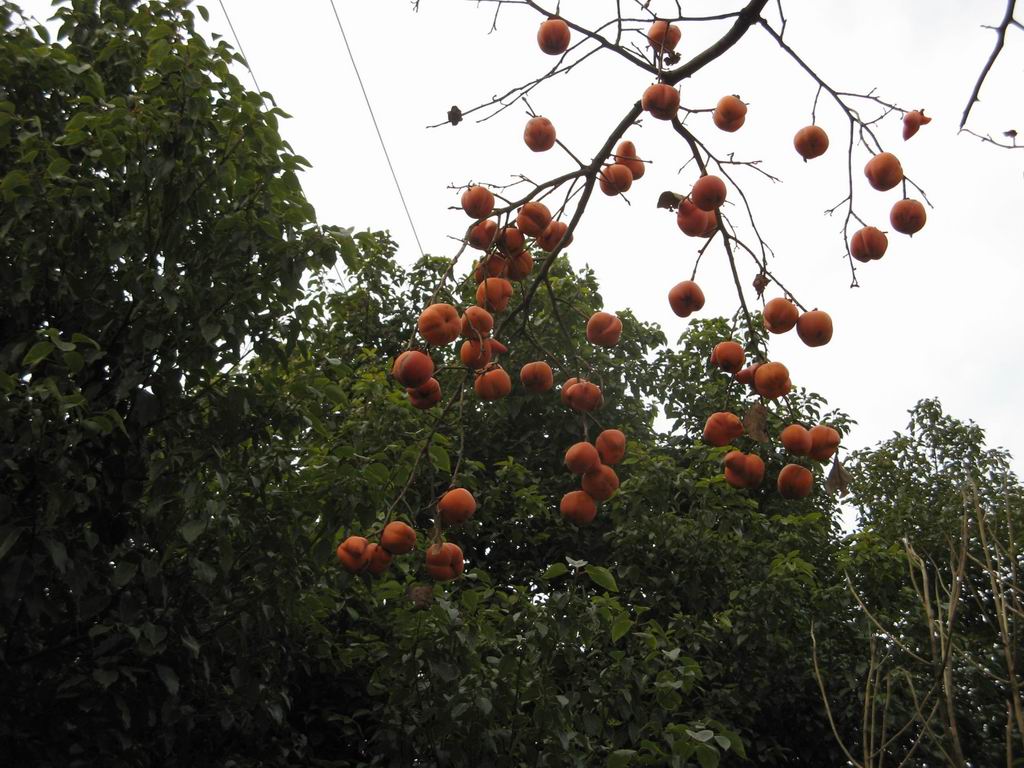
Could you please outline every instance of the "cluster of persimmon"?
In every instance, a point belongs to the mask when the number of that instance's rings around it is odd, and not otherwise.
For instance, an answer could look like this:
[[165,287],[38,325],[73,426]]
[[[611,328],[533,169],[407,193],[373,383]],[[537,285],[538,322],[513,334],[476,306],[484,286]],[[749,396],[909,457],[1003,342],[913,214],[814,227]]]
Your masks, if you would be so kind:
[[570,491],[564,495],[560,503],[560,514],[567,520],[578,525],[589,525],[597,514],[597,503],[611,498],[618,489],[620,481],[612,466],[617,464],[624,458],[626,443],[625,434],[617,429],[606,429],[599,434],[593,444],[587,441],[577,442],[566,451],[564,462],[570,472],[581,477],[581,490]]
[[[677,224],[684,233],[693,237],[711,237],[717,229],[717,217],[713,212],[721,203],[712,202],[720,195],[723,202],[726,188],[719,178],[704,176],[698,184],[704,183],[699,191],[696,186],[689,196],[680,201],[677,208]],[[643,109],[656,119],[671,120],[677,116],[680,106],[680,95],[677,89],[667,83],[655,83],[644,91],[641,101]],[[880,191],[892,189],[903,181],[903,171],[898,159],[889,152],[881,152],[873,157],[865,168],[865,174],[871,186]],[[905,198],[896,202],[890,212],[890,224],[897,232],[912,235],[922,229],[927,218],[924,206],[917,200]],[[850,254],[861,262],[880,259],[887,247],[886,235],[875,227],[865,226],[851,237]],[[748,106],[733,94],[721,97],[712,113],[713,122],[721,131],[734,132],[744,125]],[[820,126],[813,124],[799,129],[794,137],[794,147],[805,161],[822,156],[829,147],[829,136]],[[648,32],[648,40],[657,52],[673,51],[681,36],[679,27],[657,20]],[[921,110],[905,113],[903,124],[903,138],[908,141],[922,126],[932,121]],[[711,198],[694,196],[706,191],[713,193]]]
[[386,524],[381,533],[379,543],[373,542],[362,536],[352,535],[342,541],[336,551],[337,558],[343,567],[351,573],[367,572],[373,575],[379,575],[385,572],[390,565],[394,555],[406,554],[415,550],[417,539],[416,531],[405,522],[393,521]]
[[[371,543],[366,537],[354,535],[348,537],[339,544],[336,553],[339,561],[344,568],[351,573],[367,572],[373,575],[380,575],[386,571],[394,556],[411,552],[416,548],[417,535],[414,529],[405,522],[393,521],[386,524],[381,533],[379,543]],[[427,547],[425,554],[425,567],[428,574],[437,581],[449,581],[462,574],[464,567],[464,558],[461,548],[453,543],[438,540]],[[472,517],[476,510],[476,501],[472,494],[464,488],[454,487],[443,494],[437,504],[438,523],[447,526],[458,525]]]
[[[567,450],[564,461],[569,471],[581,477],[582,490],[572,491],[564,495],[560,503],[560,513],[565,519],[578,525],[586,525],[592,522],[597,512],[597,503],[609,499],[617,491],[620,481],[612,466],[620,462],[625,454],[626,439],[624,433],[617,429],[606,429],[600,433],[593,444],[587,441],[578,442]],[[603,396],[598,384],[573,376],[564,382],[560,395],[563,404],[583,414],[596,410],[603,404]],[[611,347],[617,345],[622,335],[622,321],[613,314],[598,310],[588,319],[586,333],[588,341],[598,346]]]
[[[711,364],[724,372],[733,374],[738,382],[752,387],[759,395],[770,400],[785,396],[791,389],[792,385],[787,368],[780,362],[753,363],[745,368],[745,353],[740,343],[730,340],[721,342],[714,347],[710,360]],[[840,435],[834,428],[824,425],[818,425],[808,430],[796,423],[785,428],[780,435],[781,444],[790,454],[825,462],[834,455],[840,443]],[[759,456],[735,450],[725,455],[724,472],[726,481],[734,487],[752,489],[760,486],[764,478],[765,464]],[[712,446],[721,447],[735,443],[745,432],[743,421],[735,414],[728,412],[716,412],[709,417],[704,427],[703,440]],[[803,498],[809,494],[813,485],[813,475],[807,468],[797,464],[788,464],[781,470],[777,480],[777,489],[782,498],[793,499]],[[784,330],[797,326],[796,308],[792,307],[792,319]],[[765,324],[770,323],[766,306]]]

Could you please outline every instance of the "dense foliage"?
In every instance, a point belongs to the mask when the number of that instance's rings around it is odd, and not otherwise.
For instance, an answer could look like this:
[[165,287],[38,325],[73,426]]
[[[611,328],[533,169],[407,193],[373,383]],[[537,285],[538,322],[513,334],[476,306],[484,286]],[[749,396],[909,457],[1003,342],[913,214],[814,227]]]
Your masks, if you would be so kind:
[[[706,364],[712,346],[731,332],[726,320],[692,321],[678,346],[625,312],[623,344],[598,356],[607,402],[596,421],[629,435],[622,488],[587,529],[560,521],[554,502],[573,484],[560,461],[581,427],[552,392],[481,404],[470,392],[445,415],[414,410],[387,373],[444,265],[431,258],[402,270],[387,235],[319,227],[295,176],[304,162],[282,141],[275,125],[282,113],[242,87],[228,69],[234,54],[193,34],[192,10],[175,2],[76,3],[61,8],[61,42],[0,4],[0,285],[0,647],[0,755],[11,765],[338,765],[447,766],[734,765],[837,765],[845,760],[827,720],[811,655],[811,628],[840,741],[861,742],[866,620],[844,581],[843,569],[892,627],[918,609],[907,594],[899,541],[906,535],[957,530],[959,515],[931,516],[973,476],[985,509],[1002,483],[1007,520],[1021,512],[1020,489],[1001,455],[983,451],[981,434],[923,404],[908,435],[857,458],[855,496],[866,530],[850,542],[838,530],[836,501],[826,493],[789,503],[771,491],[735,491],[721,477],[722,449],[700,442],[702,422],[716,409],[746,410],[756,398]],[[456,461],[481,505],[476,517],[450,535],[467,553],[467,575],[446,587],[422,581],[422,546],[380,578],[342,575],[332,556],[342,535],[379,531],[384,512],[408,483],[395,514],[425,533]],[[560,259],[531,311],[551,317],[601,308],[597,282]],[[574,347],[553,321],[509,337],[508,369],[547,356],[562,378],[575,374]],[[792,417],[846,428],[848,420],[802,390],[788,401]],[[981,731],[989,728],[1001,689],[959,713]],[[762,448],[771,478],[785,462],[780,448]],[[962,749],[981,756],[985,739],[970,737]],[[667,434],[653,429],[661,408],[673,426]],[[989,644],[979,630],[962,644]],[[933,756],[947,734],[938,723]]]

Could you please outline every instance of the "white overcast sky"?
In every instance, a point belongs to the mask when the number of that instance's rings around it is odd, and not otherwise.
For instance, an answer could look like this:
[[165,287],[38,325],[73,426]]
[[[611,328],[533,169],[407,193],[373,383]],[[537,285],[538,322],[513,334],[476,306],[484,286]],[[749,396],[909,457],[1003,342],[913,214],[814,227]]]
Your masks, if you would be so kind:
[[[846,119],[824,95],[817,118],[833,142],[825,156],[804,165],[791,147],[793,133],[809,122],[816,86],[763,32],[755,28],[734,49],[681,86],[684,106],[711,107],[722,94],[737,93],[750,105],[745,126],[736,134],[718,132],[707,115],[693,115],[687,124],[718,154],[758,160],[784,183],[775,185],[742,168],[735,172],[776,255],[770,266],[802,303],[829,311],[836,327],[832,343],[809,350],[792,333],[772,339],[771,354],[789,366],[794,382],[818,392],[859,421],[846,446],[869,446],[906,426],[907,412],[920,397],[938,396],[950,414],[980,423],[991,445],[1011,449],[1018,473],[1024,465],[1024,425],[1020,401],[1024,332],[1019,301],[1024,282],[1024,150],[1002,150],[956,131],[961,112],[996,35],[981,25],[999,23],[1005,0],[784,0],[787,42],[837,91],[868,92],[908,108],[924,107],[935,120],[904,144],[899,118],[890,117],[876,132],[934,203],[924,230],[911,239],[893,232],[885,258],[859,268],[860,288],[852,290],[840,232],[843,219],[822,213],[846,195]],[[426,252],[449,256],[467,220],[448,184],[503,181],[518,172],[540,180],[568,171],[573,161],[557,149],[535,155],[522,142],[525,108],[519,103],[491,121],[430,129],[454,103],[465,110],[546,71],[554,63],[534,42],[539,16],[524,6],[506,5],[490,34],[494,5],[466,0],[421,0],[418,14],[407,0],[335,0]],[[322,223],[392,231],[402,261],[411,263],[418,254],[328,0],[223,0],[258,81],[294,119],[282,123],[283,134],[313,165],[302,181]],[[594,267],[609,311],[630,307],[641,319],[659,323],[673,343],[688,322],[670,313],[667,288],[688,277],[699,242],[681,235],[671,215],[653,204],[663,189],[688,190],[697,173],[692,164],[680,174],[688,150],[666,123],[646,118],[626,135],[653,164],[624,201],[596,194],[568,252],[574,265]],[[652,78],[609,52],[602,52],[574,71],[544,84],[530,95],[531,106],[554,122],[560,138],[580,157],[589,159]],[[1024,128],[1024,31],[1010,29],[1007,45],[968,124],[982,133]],[[738,303],[721,246],[718,242],[703,260],[698,277],[708,299],[703,316],[732,315]],[[856,210],[868,221],[888,230],[888,211],[900,192],[875,193],[862,177],[867,151],[857,148],[854,164]],[[562,0],[562,14],[584,23],[608,20],[615,10],[614,0]],[[725,29],[721,24],[687,23],[678,50],[686,57],[705,47]],[[740,3],[684,1],[687,14],[715,13]],[[211,29],[232,38],[218,1],[207,0]],[[743,285],[748,288],[755,272],[751,260],[741,260]],[[43,19],[48,2],[23,3]],[[654,0],[651,7],[670,12],[675,2]]]

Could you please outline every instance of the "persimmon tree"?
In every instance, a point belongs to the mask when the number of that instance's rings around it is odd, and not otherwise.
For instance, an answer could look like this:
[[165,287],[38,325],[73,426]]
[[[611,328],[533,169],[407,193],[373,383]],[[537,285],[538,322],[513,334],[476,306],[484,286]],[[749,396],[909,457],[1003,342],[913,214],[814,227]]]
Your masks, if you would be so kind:
[[[567,170],[540,182],[517,172],[504,184],[469,183],[452,188],[471,223],[455,239],[459,242],[392,371],[416,408],[441,408],[435,424],[421,444],[424,458],[439,431],[465,429],[448,415],[464,410],[471,386],[483,404],[509,395],[515,378],[539,398],[558,380],[561,404],[579,415],[578,439],[564,445],[567,469],[581,478],[579,489],[564,494],[559,506],[565,519],[580,526],[590,524],[621,483],[614,464],[627,454],[629,436],[600,417],[608,403],[606,381],[617,372],[601,365],[594,351],[626,342],[620,319],[610,312],[555,301],[550,318],[537,311],[538,295],[552,296],[551,270],[587,221],[588,206],[597,192],[626,201],[632,196],[672,211],[692,254],[693,271],[668,292],[668,302],[679,317],[699,314],[706,298],[698,282],[699,270],[726,265],[736,290],[734,324],[713,349],[708,364],[739,386],[749,386],[760,398],[744,413],[717,411],[709,415],[702,436],[710,445],[734,447],[724,459],[724,478],[735,487],[753,490],[768,481],[783,498],[798,499],[814,493],[819,462],[833,461],[828,485],[842,489],[849,479],[838,458],[840,435],[832,425],[809,423],[789,399],[794,386],[786,363],[771,358],[770,337],[793,330],[809,348],[830,343],[834,320],[808,297],[798,298],[784,286],[786,259],[775,254],[759,228],[758,201],[744,190],[752,174],[776,180],[758,161],[737,160],[732,153],[715,149],[744,127],[749,104],[727,92],[714,105],[693,103],[686,97],[686,83],[701,77],[710,63],[733,52],[746,35],[765,35],[817,90],[809,109],[813,123],[795,132],[792,149],[809,162],[829,151],[846,154],[845,173],[835,181],[839,201],[825,213],[839,217],[841,239],[856,286],[858,264],[880,259],[890,246],[885,229],[910,236],[925,226],[927,197],[887,147],[908,139],[931,120],[920,110],[906,110],[872,92],[856,94],[824,80],[787,41],[784,5],[763,0],[735,3],[709,16],[686,16],[678,2],[608,4],[608,20],[590,27],[574,20],[570,1],[551,6],[532,0],[493,0],[493,32],[500,33],[502,13],[532,13],[538,21],[536,41],[523,40],[524,48],[552,64],[540,76],[511,86],[486,102],[463,109],[455,105],[437,129],[471,130],[470,122],[495,119],[509,123],[517,104],[529,113],[521,138],[533,152],[559,152]],[[608,119],[607,133],[597,147],[569,147],[558,137],[558,114],[536,115],[529,106],[530,95],[567,78],[586,79],[589,59],[608,56],[624,68],[642,71],[651,83],[609,118],[613,105],[603,98],[598,119]],[[641,191],[650,157],[629,137],[640,120],[664,124],[688,157],[682,176],[690,185],[680,191]],[[429,541],[440,548],[449,520],[467,520],[477,508],[459,473],[465,464],[457,461],[449,477],[453,495],[442,496]],[[770,411],[788,421],[782,444],[794,460],[777,474],[766,476],[762,452],[781,435],[764,431]],[[543,323],[553,323],[563,340],[573,339],[572,325],[586,324],[586,343],[557,358],[536,338]],[[862,195],[896,191],[888,224],[863,220],[855,204]],[[831,102],[845,122],[840,140],[831,139],[815,118],[822,99]],[[355,533],[339,547],[358,549],[362,558],[342,557],[345,567],[355,572],[369,566],[370,540]],[[517,377],[509,375],[503,357],[513,345],[525,346],[534,356]],[[688,31],[709,26],[720,30],[716,41],[700,51],[687,48]],[[391,521],[408,485],[388,506],[369,538]],[[614,463],[600,448],[615,436]],[[444,509],[458,497],[462,511],[454,517]],[[724,257],[713,261],[702,257],[717,249]],[[508,131],[517,140],[519,125]]]
[[[196,35],[193,8],[179,1],[61,4],[57,35],[0,2],[0,277],[7,292],[0,306],[0,671],[0,758],[15,765],[719,765],[836,765],[864,735],[861,700],[861,609],[842,576],[844,565],[874,616],[901,618],[872,602],[900,590],[888,541],[879,557],[850,558],[837,529],[835,497],[807,487],[846,433],[849,419],[800,385],[766,406],[752,365],[762,362],[761,390],[790,388],[766,352],[771,333],[793,332],[819,343],[829,325],[782,295],[757,310],[745,280],[762,276],[761,245],[732,177],[760,170],[709,155],[696,105],[666,128],[726,186],[726,204],[714,212],[684,206],[683,223],[739,277],[735,318],[702,318],[703,292],[694,275],[667,295],[678,315],[692,317],[678,345],[628,311],[606,312],[597,276],[569,264],[564,246],[587,221],[584,193],[639,191],[646,159],[617,115],[604,157],[574,166],[563,181],[489,189],[499,214],[479,212],[459,241],[478,228],[480,278],[521,277],[479,289],[467,258],[428,258],[403,270],[388,236],[319,226],[297,180],[305,162],[279,136],[280,109],[243,87],[230,68],[241,63],[228,45]],[[622,35],[569,28],[575,75],[584,76],[585,51],[644,61],[652,81],[684,66],[686,24],[721,23],[745,36],[772,22],[747,5],[716,20],[658,19],[638,5]],[[412,350],[428,350],[437,386],[395,387],[395,359]],[[511,132],[537,151],[561,151],[554,114]],[[703,130],[744,130],[744,103],[726,94]],[[946,491],[943,473],[917,477],[915,452],[898,445],[919,498]],[[652,24],[671,46],[679,25],[679,61],[656,60],[643,38]],[[985,731],[1004,692],[992,685],[982,706],[958,717],[962,729],[983,708]],[[878,513],[902,488],[899,482],[855,498]],[[864,478],[889,478],[885,453],[856,463]],[[902,508],[874,527],[889,538],[902,530]],[[530,202],[542,202],[559,227],[539,229]],[[878,253],[878,235],[865,234],[850,256]],[[547,59],[531,35],[526,48],[565,71],[572,59]],[[1004,609],[1017,607],[1006,579],[997,582]],[[823,145],[813,129],[799,145],[811,156]],[[476,377],[482,358],[511,374]],[[696,196],[712,202],[722,187],[711,181]],[[828,684],[827,718],[813,664]],[[576,395],[563,382],[572,378],[592,384]],[[413,356],[409,374],[422,378],[424,361]],[[430,343],[458,332],[459,347]]]

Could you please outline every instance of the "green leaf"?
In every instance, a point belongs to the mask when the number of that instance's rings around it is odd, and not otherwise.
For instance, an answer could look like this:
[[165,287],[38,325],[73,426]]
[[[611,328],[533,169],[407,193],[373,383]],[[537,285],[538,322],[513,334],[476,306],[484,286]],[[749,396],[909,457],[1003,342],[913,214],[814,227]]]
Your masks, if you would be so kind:
[[72,334],[72,342],[77,343],[84,343],[94,347],[97,350],[101,350],[98,342],[83,334],[77,332]]
[[382,486],[386,484],[390,478],[390,474],[386,465],[379,463],[374,463],[365,468],[363,472],[364,478],[374,485]]
[[181,635],[181,643],[192,653],[195,658],[198,658],[200,654],[200,644],[195,638],[188,634]]
[[699,744],[695,751],[696,756],[701,768],[717,768],[720,760],[720,756],[717,750],[704,744]]
[[122,417],[115,409],[111,408],[104,412],[118,429],[128,438],[128,433]]
[[205,318],[200,321],[200,328],[203,338],[208,342],[210,342],[217,337],[221,330],[221,325],[217,322],[209,318]]
[[587,574],[594,583],[606,590],[612,592],[618,592],[618,586],[611,572],[606,568],[600,566],[588,565],[586,569]]
[[46,334],[57,349],[63,352],[74,350],[76,345],[72,342],[66,342],[61,340],[59,331],[55,328],[50,328],[46,329]]
[[68,160],[59,157],[50,162],[47,168],[47,174],[52,177],[63,177],[69,169],[71,164]]
[[484,715],[489,715],[493,708],[491,701],[487,697],[479,696],[476,700],[477,706]]
[[152,45],[149,49],[146,61],[147,68],[158,69],[163,61],[168,55],[170,51],[170,43],[165,39],[161,39]]
[[27,173],[21,170],[10,170],[4,177],[0,184],[0,192],[9,193],[20,187],[29,185],[29,177]]
[[63,362],[72,373],[78,373],[84,366],[85,362],[83,357],[79,352],[72,350],[63,353]]
[[707,729],[703,729],[698,731],[687,730],[687,735],[699,742],[705,743],[711,740],[714,735],[713,731]]
[[157,673],[169,692],[173,696],[177,696],[180,686],[178,677],[176,673],[172,668],[162,665],[156,665]]
[[105,689],[118,680],[119,676],[119,672],[115,669],[111,670],[101,669],[93,670],[92,677]]
[[182,525],[180,529],[183,537],[188,544],[193,543],[200,534],[206,529],[207,525],[206,519],[192,520]]
[[567,565],[559,562],[560,563],[554,563],[548,566],[542,576],[543,579],[548,580],[557,578],[567,573],[568,569]]
[[622,614],[614,623],[611,630],[611,634],[612,642],[616,642],[628,633],[634,622],[630,619],[628,615]]
[[440,471],[446,473],[451,473],[451,468],[450,459],[447,451],[441,446],[436,443],[432,443],[429,449],[430,458],[434,467]]
[[61,542],[48,538],[44,538],[43,542],[49,553],[56,567],[62,574],[66,571],[67,557],[67,553],[65,545]]
[[617,749],[610,754],[607,763],[607,768],[626,768],[630,763],[632,758],[638,754],[637,750],[629,749]]
[[47,357],[55,348],[51,342],[47,341],[39,341],[31,347],[22,360],[23,365],[33,366]]
[[16,543],[24,528],[20,527],[14,527],[7,530],[0,538],[0,561]]
[[111,580],[112,586],[116,589],[120,589],[129,583],[135,575],[138,569],[137,563],[123,562],[116,566]]

